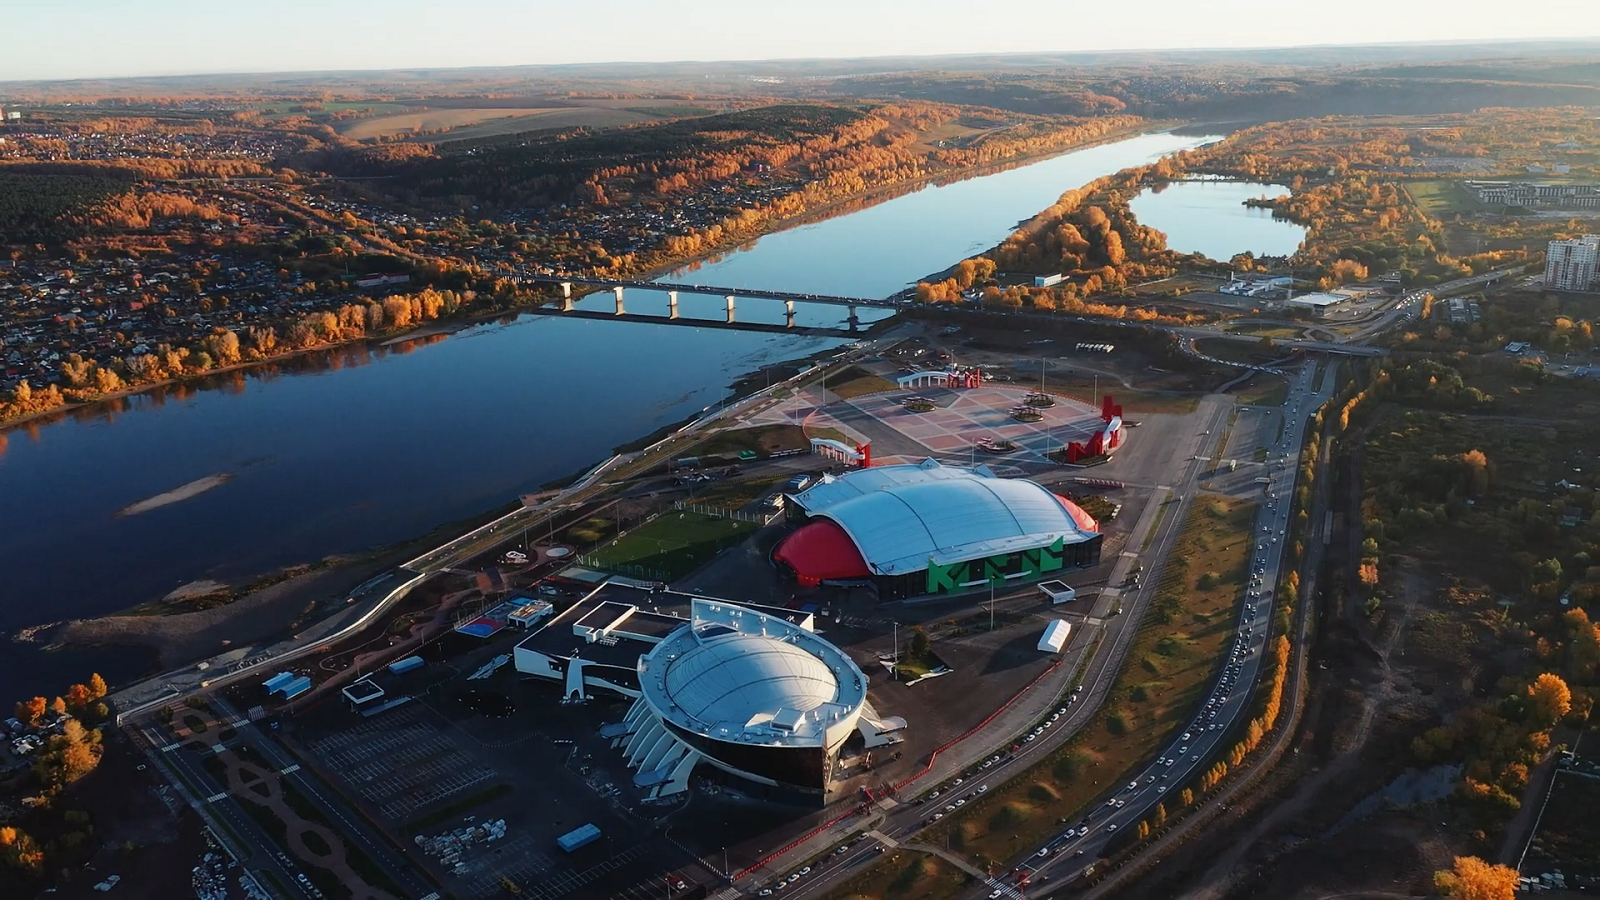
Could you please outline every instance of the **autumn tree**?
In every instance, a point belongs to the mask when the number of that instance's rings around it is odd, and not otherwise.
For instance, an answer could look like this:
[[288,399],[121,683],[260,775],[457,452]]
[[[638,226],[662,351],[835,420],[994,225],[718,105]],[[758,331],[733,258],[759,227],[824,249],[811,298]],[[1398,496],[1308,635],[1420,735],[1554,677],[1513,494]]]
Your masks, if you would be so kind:
[[1527,689],[1529,700],[1529,711],[1534,720],[1545,725],[1552,725],[1570,711],[1572,699],[1571,691],[1566,683],[1560,676],[1550,673],[1544,673],[1539,675]]
[[86,729],[74,718],[65,723],[62,733],[49,738],[34,767],[35,776],[51,790],[57,791],[77,781],[94,769],[100,760],[103,750],[99,731]]
[[85,684],[73,684],[69,688],[65,697],[67,705],[71,710],[78,711],[83,709],[92,699],[90,690]]
[[910,652],[913,659],[918,660],[924,659],[930,653],[930,640],[925,630],[919,627],[912,629],[910,641]]
[[15,710],[16,717],[21,721],[31,726],[37,726],[41,720],[48,707],[48,701],[43,696],[37,696],[29,700],[17,702]]
[[98,700],[106,696],[108,689],[105,681],[99,673],[92,673],[88,685],[92,699]]
[[1506,866],[1490,864],[1475,856],[1455,857],[1452,869],[1435,872],[1434,878],[1436,887],[1447,896],[1460,900],[1514,900],[1518,879],[1517,871]]
[[38,874],[42,868],[43,854],[38,845],[27,833],[15,827],[0,827],[0,857],[9,867],[17,869],[29,874]]

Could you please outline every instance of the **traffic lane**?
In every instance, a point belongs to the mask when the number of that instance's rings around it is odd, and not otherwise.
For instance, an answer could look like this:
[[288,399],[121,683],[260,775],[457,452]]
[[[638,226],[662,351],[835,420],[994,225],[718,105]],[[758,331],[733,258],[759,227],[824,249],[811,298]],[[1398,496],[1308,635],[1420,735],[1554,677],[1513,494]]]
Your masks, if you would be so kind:
[[[280,876],[285,885],[299,897],[309,900],[309,895],[299,885],[293,872],[289,872],[278,856],[282,849],[275,853],[268,850],[277,845],[253,818],[247,814],[237,800],[220,788],[197,761],[189,759],[186,750],[180,749],[165,755],[171,764],[181,769],[195,787],[208,793],[196,798],[197,802],[206,804],[210,812],[226,820],[237,835],[249,842],[250,846],[241,849],[257,851],[266,863],[266,870]],[[222,798],[213,802],[207,798],[224,793]],[[253,855],[246,860],[255,860],[257,856]]]

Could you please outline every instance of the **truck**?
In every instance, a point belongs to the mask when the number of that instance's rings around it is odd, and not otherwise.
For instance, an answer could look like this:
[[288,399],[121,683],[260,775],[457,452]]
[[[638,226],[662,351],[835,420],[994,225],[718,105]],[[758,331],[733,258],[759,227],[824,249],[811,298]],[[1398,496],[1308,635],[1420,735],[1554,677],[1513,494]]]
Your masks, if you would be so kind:
[[1060,283],[1064,280],[1065,276],[1058,273],[1049,275],[1037,276],[1034,279],[1034,287],[1049,287]]
[[813,479],[811,475],[805,473],[801,473],[794,476],[786,482],[784,489],[786,493],[797,493],[803,490],[811,484]]
[[557,838],[557,843],[564,852],[571,853],[580,848],[596,841],[601,837],[601,831],[592,823],[587,823]]

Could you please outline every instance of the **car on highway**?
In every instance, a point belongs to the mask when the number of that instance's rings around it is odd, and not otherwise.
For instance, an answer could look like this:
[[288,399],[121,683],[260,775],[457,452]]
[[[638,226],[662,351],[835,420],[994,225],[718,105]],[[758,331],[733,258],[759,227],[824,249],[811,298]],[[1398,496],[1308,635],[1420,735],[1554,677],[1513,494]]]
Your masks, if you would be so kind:
[[1108,824],[1108,832],[1115,832],[1118,826],[1114,823]]
[[1137,779],[1128,783],[1126,790],[1132,791],[1137,789],[1138,785]]
[[812,870],[810,866],[806,866],[798,870],[798,874],[801,876],[809,875]]

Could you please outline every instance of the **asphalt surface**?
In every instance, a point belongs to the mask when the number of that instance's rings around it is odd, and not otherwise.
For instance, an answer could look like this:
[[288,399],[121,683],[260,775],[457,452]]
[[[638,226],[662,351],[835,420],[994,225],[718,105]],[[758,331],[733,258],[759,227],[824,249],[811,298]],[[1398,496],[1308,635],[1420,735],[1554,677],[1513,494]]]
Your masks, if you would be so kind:
[[[1215,760],[1218,750],[1237,738],[1232,729],[1248,717],[1253,693],[1269,641],[1273,609],[1271,593],[1280,576],[1302,441],[1308,417],[1331,394],[1334,378],[1325,378],[1322,392],[1313,392],[1315,365],[1307,365],[1291,376],[1290,392],[1284,404],[1285,421],[1281,440],[1270,448],[1264,488],[1255,531],[1256,548],[1250,562],[1251,581],[1239,611],[1239,626],[1228,668],[1213,687],[1205,705],[1153,763],[1138,772],[1077,823],[1054,837],[1018,868],[1034,882],[1043,874],[1055,880],[1073,874],[1100,856],[1119,831],[1135,827],[1171,792],[1181,791]],[[998,888],[1003,896],[1020,897],[1019,891],[996,883],[976,895],[986,897]]]
[[[857,839],[842,853],[835,851],[809,863],[810,872],[779,890],[776,880],[739,885],[749,895],[772,889],[773,896],[816,897],[862,870],[886,848],[917,840],[918,834],[936,822],[947,806],[967,801],[1026,770],[1028,766],[1057,749],[1092,718],[1110,690],[1160,578],[1153,568],[1139,585],[1120,592],[1123,614],[1102,621],[1104,637],[1072,700],[1059,708],[1059,716],[1029,741],[1030,731],[975,736],[964,743],[987,751],[965,750],[972,758],[962,771],[978,767],[979,775],[965,777],[961,784],[928,778],[901,791],[894,805],[872,812],[867,837]],[[1231,398],[1207,397],[1194,415],[1158,418],[1192,427],[1186,435],[1175,434],[1176,423],[1165,429],[1146,427],[1133,431],[1129,439],[1145,441],[1148,448],[1165,447],[1169,452],[1127,453],[1139,461],[1133,469],[1152,477],[1165,473],[1145,514],[1153,520],[1153,532],[1145,545],[1146,527],[1136,527],[1125,555],[1113,571],[1112,583],[1122,583],[1122,577],[1137,560],[1164,561],[1175,545],[1201,475],[1212,464],[1205,452],[1216,444],[1233,408]],[[1109,465],[1092,470],[1095,476],[1118,477]],[[994,750],[1020,742],[1022,748],[1014,753]],[[996,880],[980,896],[1001,886]],[[1151,440],[1160,432],[1168,440]],[[778,877],[786,881],[789,869]]]
[[[142,722],[133,728],[141,741],[149,746],[158,768],[175,771],[179,778],[171,779],[184,794],[199,793],[193,799],[197,810],[223,841],[239,854],[240,865],[266,887],[275,883],[287,891],[290,900],[312,900],[312,896],[300,886],[295,877],[299,872],[281,853],[276,855],[266,849],[276,846],[276,842],[205,770],[194,753],[178,746],[170,736],[151,730],[148,722]],[[262,877],[263,873],[270,875],[270,879]],[[242,840],[244,846],[234,846]]]
[[[1332,390],[1334,378],[1325,378],[1322,392],[1313,391],[1315,364],[1289,374],[1290,392],[1282,408],[1258,407],[1240,411],[1235,427],[1275,437],[1279,415],[1284,419],[1281,437],[1271,446],[1266,464],[1242,465],[1227,473],[1220,454],[1251,441],[1231,440],[1223,448],[1215,445],[1233,404],[1223,401],[1200,407],[1196,415],[1176,419],[1193,427],[1192,435],[1163,434],[1187,459],[1169,464],[1158,454],[1141,454],[1140,475],[1164,468],[1171,507],[1161,516],[1142,556],[1156,568],[1170,555],[1201,477],[1226,472],[1233,491],[1241,480],[1260,493],[1255,552],[1250,562],[1251,583],[1240,605],[1237,652],[1204,706],[1161,755],[1003,876],[994,877],[965,866],[977,880],[965,897],[1022,897],[1014,882],[1025,875],[1033,883],[1072,877],[1100,856],[1119,831],[1136,827],[1168,793],[1180,791],[1212,763],[1219,748],[1236,739],[1232,728],[1247,716],[1268,641],[1273,609],[1270,593],[1279,576],[1287,534],[1299,453],[1307,418]],[[866,834],[812,862],[806,874],[778,888],[776,880],[744,888],[749,894],[771,889],[772,896],[817,897],[865,869],[887,849],[916,842],[920,833],[966,802],[1024,772],[1031,763],[1055,750],[1095,715],[1117,673],[1159,577],[1153,570],[1142,586],[1121,594],[1125,614],[1105,620],[1105,640],[1073,699],[1029,742],[1026,735],[994,735],[989,747],[1024,741],[1019,752],[993,754],[958,784],[930,782],[903,791],[898,804],[871,812]],[[1136,529],[1129,549],[1137,547],[1144,530]]]

